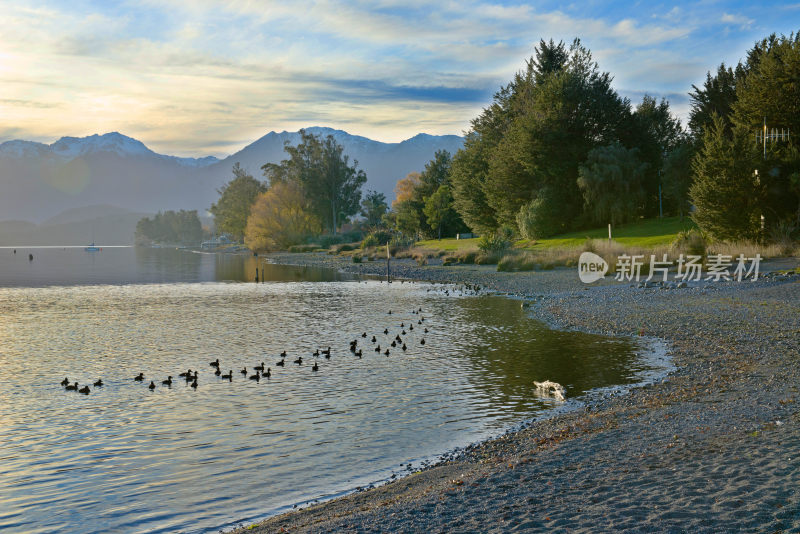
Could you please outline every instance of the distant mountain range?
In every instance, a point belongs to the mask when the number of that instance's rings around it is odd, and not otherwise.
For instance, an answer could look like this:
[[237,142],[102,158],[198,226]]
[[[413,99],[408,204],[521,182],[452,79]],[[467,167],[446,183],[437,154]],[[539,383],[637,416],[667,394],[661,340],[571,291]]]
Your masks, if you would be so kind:
[[[88,220],[127,214],[150,214],[162,210],[197,209],[202,215],[218,197],[217,189],[232,178],[231,167],[237,162],[257,178],[262,179],[261,166],[268,162],[277,163],[286,158],[284,143],[297,144],[300,139],[299,132],[269,133],[236,153],[221,160],[215,157],[183,158],[155,153],[139,141],[116,132],[79,138],[64,137],[50,145],[16,139],[0,144],[0,221],[23,221],[42,223],[65,211],[90,206],[105,206],[101,216],[89,209],[90,217],[80,209],[76,213]],[[437,150],[444,149],[454,154],[463,144],[463,138],[455,135],[437,136],[421,134],[399,143],[383,143],[330,128],[312,127],[305,130],[318,135],[332,135],[350,157],[368,174],[366,188],[382,192],[391,200],[395,183],[409,172],[421,171]],[[82,222],[71,218],[70,223]],[[132,236],[124,242],[132,242]]]

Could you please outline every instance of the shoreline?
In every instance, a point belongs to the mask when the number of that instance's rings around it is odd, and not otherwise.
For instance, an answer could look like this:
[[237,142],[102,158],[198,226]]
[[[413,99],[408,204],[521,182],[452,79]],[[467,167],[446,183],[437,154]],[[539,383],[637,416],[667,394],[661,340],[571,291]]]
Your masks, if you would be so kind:
[[[480,284],[484,288],[526,299],[530,315],[556,328],[620,336],[648,335],[668,341],[675,369],[667,379],[629,389],[627,393],[604,396],[580,408],[529,423],[496,438],[473,444],[430,468],[366,491],[357,492],[276,516],[246,528],[247,532],[304,531],[500,531],[554,528],[577,530],[779,530],[800,528],[800,416],[796,402],[800,380],[800,280],[797,275],[764,277],[755,282],[701,283],[685,289],[644,289],[606,282],[584,288],[571,268],[529,273],[502,273],[480,266],[420,267],[410,260],[394,260],[392,270],[398,279]],[[358,274],[380,275],[384,262],[352,264],[339,257],[316,254],[269,254],[272,263],[323,266]],[[798,265],[797,259],[771,262],[777,268]]]

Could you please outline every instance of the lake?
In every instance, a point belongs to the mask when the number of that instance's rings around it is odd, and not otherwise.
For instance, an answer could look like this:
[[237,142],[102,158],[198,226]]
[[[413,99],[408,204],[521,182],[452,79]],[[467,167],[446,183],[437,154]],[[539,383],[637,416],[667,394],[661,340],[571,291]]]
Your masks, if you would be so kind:
[[[518,301],[492,295],[466,296],[443,285],[386,283],[318,269],[268,265],[253,256],[202,254],[184,250],[109,248],[91,254],[80,249],[16,249],[0,249],[0,530],[15,532],[212,532],[280,512],[315,499],[328,498],[409,471],[453,448],[498,434],[521,421],[549,413],[563,403],[538,396],[532,381],[550,379],[565,385],[570,400],[600,388],[636,383],[663,372],[663,362],[648,357],[644,346],[631,340],[552,330],[526,316]],[[83,385],[101,378],[104,384],[85,396],[58,384],[66,377]],[[199,370],[196,390],[177,375],[188,369]],[[272,370],[269,379],[249,380],[261,361]],[[220,379],[208,363],[219,358],[223,374],[232,371],[232,381]],[[348,348],[354,339],[364,355],[359,359]],[[251,283],[258,267],[267,282]],[[408,350],[389,345],[400,335]],[[330,348],[330,359],[312,353]],[[285,367],[275,365],[286,350]],[[161,384],[171,374],[172,386]]]

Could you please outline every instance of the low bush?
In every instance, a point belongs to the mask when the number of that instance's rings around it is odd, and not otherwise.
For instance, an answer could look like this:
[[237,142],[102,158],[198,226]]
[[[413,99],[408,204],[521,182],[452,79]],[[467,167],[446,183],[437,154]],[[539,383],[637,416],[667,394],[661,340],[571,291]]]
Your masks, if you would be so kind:
[[297,253],[304,253],[311,252],[315,251],[320,248],[320,244],[305,244],[301,245],[293,245],[288,248],[288,252]]
[[359,254],[353,254],[352,257],[352,262],[355,263],[362,263],[362,256]]

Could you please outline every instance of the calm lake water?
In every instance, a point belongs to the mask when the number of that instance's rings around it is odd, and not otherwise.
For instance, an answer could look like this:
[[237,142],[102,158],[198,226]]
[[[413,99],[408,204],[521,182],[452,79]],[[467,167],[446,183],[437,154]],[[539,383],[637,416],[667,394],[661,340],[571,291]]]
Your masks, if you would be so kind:
[[[91,254],[78,249],[0,249],[0,530],[19,532],[207,532],[258,519],[312,499],[328,497],[381,480],[451,449],[498,433],[519,421],[558,407],[558,402],[537,397],[532,381],[550,379],[565,385],[570,399],[592,389],[637,382],[658,370],[631,341],[550,330],[527,317],[517,301],[495,296],[465,296],[441,291],[442,286],[357,280],[326,270],[268,266],[264,284],[234,282],[254,279],[259,258],[192,253],[188,251],[117,248]],[[105,384],[85,396],[59,386],[64,376],[83,385],[101,378]],[[272,377],[256,382],[239,373],[264,361]],[[399,333],[409,349],[391,348],[389,356],[373,351],[372,335],[384,349]],[[217,359],[234,374],[231,382],[216,377],[208,362]],[[188,368],[200,370],[196,391],[176,376]],[[331,346],[331,359],[311,356],[313,351]],[[356,338],[364,356],[358,360],[348,348]],[[275,366],[283,350],[288,351],[285,367]],[[160,383],[171,374],[177,380],[170,388]],[[142,383],[132,380],[141,371],[148,381]],[[147,389],[150,379],[158,384],[154,392]],[[291,363],[302,355],[303,365]]]

